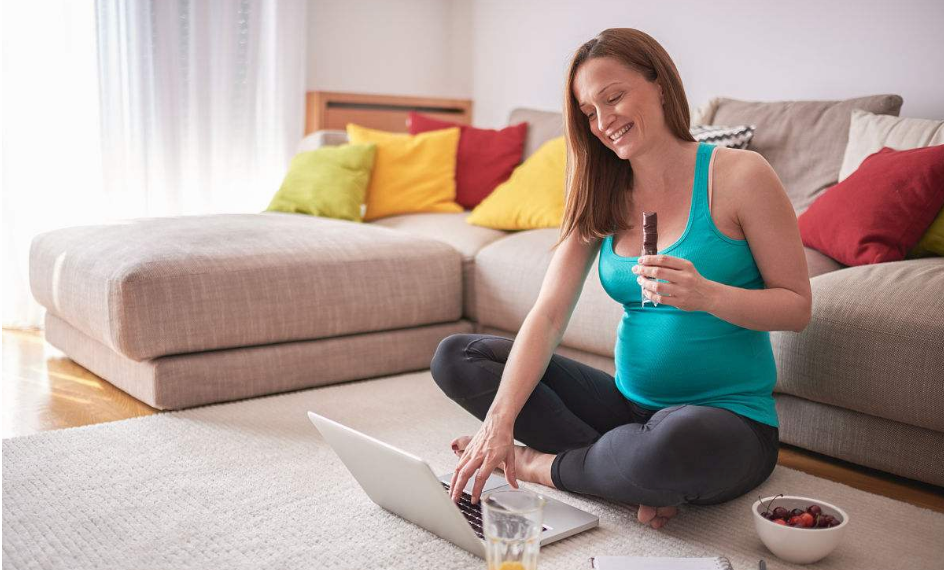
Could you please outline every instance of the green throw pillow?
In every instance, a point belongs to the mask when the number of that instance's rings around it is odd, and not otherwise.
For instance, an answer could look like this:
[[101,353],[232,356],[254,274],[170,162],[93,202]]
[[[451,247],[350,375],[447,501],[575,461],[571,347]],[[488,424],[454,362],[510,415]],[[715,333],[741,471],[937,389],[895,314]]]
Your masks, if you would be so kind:
[[366,143],[323,147],[315,150],[297,154],[292,160],[288,171],[280,188],[268,206],[267,211],[298,213],[363,222],[361,205],[364,204],[376,154],[376,143]]

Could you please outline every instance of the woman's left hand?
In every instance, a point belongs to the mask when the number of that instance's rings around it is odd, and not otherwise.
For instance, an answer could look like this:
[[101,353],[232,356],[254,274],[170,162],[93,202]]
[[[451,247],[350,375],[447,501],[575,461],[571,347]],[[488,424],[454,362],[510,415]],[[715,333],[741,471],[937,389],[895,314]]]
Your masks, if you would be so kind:
[[[638,264],[631,269],[637,276],[637,280],[647,298],[659,304],[664,304],[688,311],[709,311],[714,303],[716,282],[705,279],[688,259],[659,254],[639,257]],[[644,279],[643,276],[664,280],[668,283]]]

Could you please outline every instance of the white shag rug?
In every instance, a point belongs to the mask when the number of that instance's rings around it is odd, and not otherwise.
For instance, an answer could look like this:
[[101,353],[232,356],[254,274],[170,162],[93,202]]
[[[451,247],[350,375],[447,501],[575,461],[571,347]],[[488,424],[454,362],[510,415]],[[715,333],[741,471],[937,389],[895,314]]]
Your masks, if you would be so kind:
[[[438,474],[453,469],[456,461],[449,444],[457,435],[473,433],[480,423],[445,397],[425,371],[177,412],[3,440],[3,568],[237,569],[242,568],[394,569],[439,568],[484,569],[484,561],[373,504],[306,417],[309,408],[426,459]],[[727,556],[737,569],[754,570],[762,557],[770,569],[799,567],[775,559],[755,534],[749,508],[756,499],[781,493],[811,496],[842,506],[850,515],[850,528],[837,550],[810,568],[912,570],[944,567],[944,515],[779,466],[764,484],[742,497],[719,506],[681,506],[679,515],[658,531],[636,522],[635,508],[523,483],[600,516],[600,527],[542,548],[540,569],[589,569],[589,556],[624,554],[651,556]]]

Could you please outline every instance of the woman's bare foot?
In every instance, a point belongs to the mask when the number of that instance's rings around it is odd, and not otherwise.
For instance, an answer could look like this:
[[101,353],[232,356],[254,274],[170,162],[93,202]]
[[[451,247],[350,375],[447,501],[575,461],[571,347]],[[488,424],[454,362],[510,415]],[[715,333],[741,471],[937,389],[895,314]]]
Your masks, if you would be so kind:
[[[523,481],[538,483],[550,487],[554,487],[550,474],[550,468],[555,455],[545,454],[525,446],[515,445],[515,456],[516,478]],[[460,458],[471,440],[471,436],[461,436],[453,441],[452,450]],[[497,466],[503,473],[505,470],[503,461]]]
[[659,508],[643,505],[639,505],[637,516],[638,520],[644,524],[648,524],[656,529],[661,528],[667,521],[678,513],[678,509],[674,506],[658,507]]
[[[554,486],[550,476],[550,466],[555,456],[549,454],[545,454],[524,446],[516,445],[516,465],[517,479],[525,481],[539,483],[550,487]],[[639,504],[637,518],[641,523],[648,524],[653,528],[658,529],[664,526],[668,520],[677,514],[678,510],[676,506],[654,507]],[[452,441],[452,450],[460,458],[471,440],[471,436],[462,436]],[[504,461],[497,467],[504,472]]]

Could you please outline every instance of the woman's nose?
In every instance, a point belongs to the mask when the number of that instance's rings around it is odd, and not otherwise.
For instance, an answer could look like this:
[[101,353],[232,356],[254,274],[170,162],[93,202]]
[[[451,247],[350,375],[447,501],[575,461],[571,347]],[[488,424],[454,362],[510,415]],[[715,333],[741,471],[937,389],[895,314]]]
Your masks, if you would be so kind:
[[599,115],[598,120],[598,129],[601,134],[605,133],[608,126],[611,122],[611,118],[609,115],[605,117],[603,115]]

